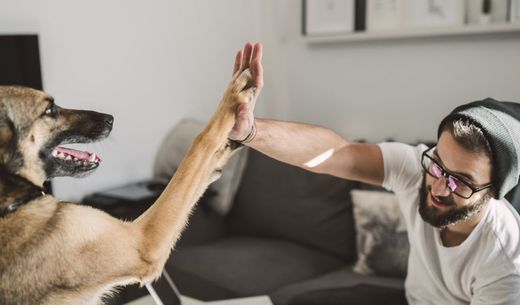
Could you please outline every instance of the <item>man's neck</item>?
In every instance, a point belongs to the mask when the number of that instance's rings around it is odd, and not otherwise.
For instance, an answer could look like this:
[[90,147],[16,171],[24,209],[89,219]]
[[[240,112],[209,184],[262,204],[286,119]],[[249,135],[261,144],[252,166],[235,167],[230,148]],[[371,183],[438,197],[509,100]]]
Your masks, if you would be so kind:
[[469,219],[455,224],[450,225],[443,229],[440,233],[441,238],[442,242],[445,247],[453,247],[458,246],[463,243],[483,218],[488,208],[489,204],[486,204],[479,212]]

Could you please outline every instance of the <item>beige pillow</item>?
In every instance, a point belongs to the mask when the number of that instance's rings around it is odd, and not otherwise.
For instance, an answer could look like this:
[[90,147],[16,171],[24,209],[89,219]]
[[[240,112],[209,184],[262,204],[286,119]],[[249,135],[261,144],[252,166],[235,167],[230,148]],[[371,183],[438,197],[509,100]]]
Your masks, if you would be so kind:
[[353,205],[357,247],[358,255],[358,259],[354,267],[354,271],[361,274],[375,274],[404,277],[406,275],[409,250],[409,244],[406,231],[406,225],[398,205],[398,199],[393,193],[380,191],[352,190],[351,193]]
[[[187,151],[190,147],[194,138],[205,128],[203,123],[194,119],[187,118],[182,120],[170,130],[159,149],[154,164],[154,178],[162,180],[168,180],[172,177]],[[238,189],[247,161],[247,154],[248,150],[243,148],[235,152],[223,169],[220,179],[214,182],[210,185],[208,190],[211,194],[207,202],[213,210],[222,215],[227,214],[231,209],[235,193]]]

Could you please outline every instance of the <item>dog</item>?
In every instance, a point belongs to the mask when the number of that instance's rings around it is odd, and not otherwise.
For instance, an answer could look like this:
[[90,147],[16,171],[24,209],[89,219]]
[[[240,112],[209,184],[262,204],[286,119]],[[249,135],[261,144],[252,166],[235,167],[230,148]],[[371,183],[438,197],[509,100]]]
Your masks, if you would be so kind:
[[64,109],[56,105],[53,98],[43,92],[23,87],[0,87],[0,305],[22,305],[99,304],[114,287],[136,283],[144,284],[158,278],[167,259],[182,231],[195,204],[208,185],[219,177],[222,168],[231,155],[240,145],[226,138],[235,123],[235,110],[239,103],[250,101],[254,93],[249,70],[245,68],[235,74],[215,112],[202,132],[196,137],[174,176],[156,202],[136,220],[129,222],[118,220],[99,210],[86,206],[58,200],[42,189],[44,181],[57,176],[84,176],[92,172],[99,166],[101,159],[94,153],[79,151],[60,146],[69,143],[84,143],[102,140],[110,134],[114,120],[111,115],[88,111]]

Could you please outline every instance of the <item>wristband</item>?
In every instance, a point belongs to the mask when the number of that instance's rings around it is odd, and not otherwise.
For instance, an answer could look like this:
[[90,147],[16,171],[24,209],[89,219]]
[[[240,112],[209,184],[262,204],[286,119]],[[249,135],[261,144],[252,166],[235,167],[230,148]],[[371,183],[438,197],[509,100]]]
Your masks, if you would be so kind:
[[257,134],[256,121],[254,121],[251,130],[247,136],[242,140],[231,140],[241,145],[243,145],[252,142],[256,135]]

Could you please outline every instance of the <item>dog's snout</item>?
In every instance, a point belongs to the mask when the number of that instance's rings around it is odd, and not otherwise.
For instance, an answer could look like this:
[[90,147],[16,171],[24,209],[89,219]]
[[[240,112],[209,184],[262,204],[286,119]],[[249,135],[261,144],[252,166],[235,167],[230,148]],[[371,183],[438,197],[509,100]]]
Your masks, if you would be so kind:
[[114,118],[112,115],[105,115],[104,121],[107,126],[111,127],[113,126]]

